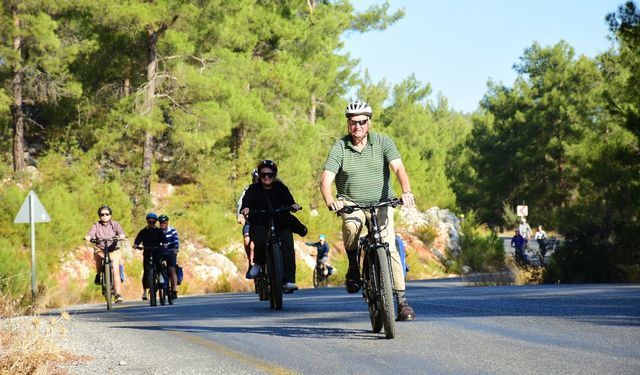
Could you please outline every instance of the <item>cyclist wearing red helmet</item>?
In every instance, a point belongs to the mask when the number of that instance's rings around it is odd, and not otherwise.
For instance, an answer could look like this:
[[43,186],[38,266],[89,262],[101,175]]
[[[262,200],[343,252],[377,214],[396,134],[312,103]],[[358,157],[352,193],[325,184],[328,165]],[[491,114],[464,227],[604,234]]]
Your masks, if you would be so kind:
[[[278,170],[276,163],[271,160],[262,160],[257,167],[259,180],[248,188],[242,200],[241,209],[242,214],[246,216],[251,224],[249,231],[251,240],[254,244],[254,263],[249,273],[250,279],[256,276],[261,272],[262,266],[266,261],[266,248],[269,219],[264,215],[253,215],[250,210],[271,210],[291,205],[296,211],[302,208],[297,204],[286,185],[276,178]],[[290,212],[284,212],[275,215],[274,220],[277,233],[281,241],[283,260],[283,283],[285,290],[290,291],[299,289],[295,283],[296,269],[295,256],[291,224],[292,216]]]

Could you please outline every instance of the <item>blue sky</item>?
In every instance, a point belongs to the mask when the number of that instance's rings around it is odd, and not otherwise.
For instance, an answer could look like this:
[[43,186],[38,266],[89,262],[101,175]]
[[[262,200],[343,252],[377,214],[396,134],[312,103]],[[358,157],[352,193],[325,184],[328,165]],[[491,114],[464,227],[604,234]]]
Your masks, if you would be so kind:
[[[391,12],[403,7],[406,14],[404,18],[384,31],[361,34],[352,33],[344,37],[345,46],[343,51],[360,60],[360,70],[367,69],[372,79],[376,82],[385,78],[392,84],[400,82],[413,73],[422,84],[430,84],[433,92],[431,98],[435,101],[437,92],[441,92],[448,100],[450,108],[460,111],[470,112],[476,109],[479,101],[486,92],[488,78],[511,87],[517,75],[511,67],[518,62],[525,49],[536,41],[543,46],[550,46],[564,40],[573,47],[577,55],[592,57],[609,49],[611,43],[608,39],[609,32],[605,20],[605,15],[615,11],[625,0],[390,0]],[[363,10],[374,4],[383,4],[384,0],[352,0],[356,9]]]

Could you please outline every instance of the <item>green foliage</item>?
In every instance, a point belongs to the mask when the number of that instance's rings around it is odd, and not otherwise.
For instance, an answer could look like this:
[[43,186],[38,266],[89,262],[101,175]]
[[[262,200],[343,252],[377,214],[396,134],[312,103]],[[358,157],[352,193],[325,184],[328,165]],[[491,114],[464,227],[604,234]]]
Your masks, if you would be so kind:
[[463,273],[467,267],[473,272],[478,273],[489,272],[489,273],[502,271],[505,267],[505,258],[503,241],[498,236],[495,232],[488,229],[484,226],[478,226],[474,213],[465,216],[465,220],[461,223],[461,252],[459,256],[455,258],[450,270],[450,272]]
[[554,46],[543,48],[536,43],[527,49],[516,69],[519,75],[512,88],[491,83],[482,103],[483,114],[475,115],[473,129],[463,148],[458,150],[458,158],[452,155],[454,168],[448,173],[453,182],[452,186],[463,209],[472,209],[478,212],[480,220],[495,225],[503,224],[501,205],[505,202],[512,205],[524,202],[530,206],[532,219],[550,223],[556,210],[570,201],[577,186],[577,174],[584,162],[580,151],[583,147],[585,139],[604,136],[606,129],[595,125],[604,119],[602,95],[604,81],[594,62],[583,56],[576,59],[572,48],[563,41]]
[[619,7],[618,12],[607,15],[610,28],[620,43],[618,55],[610,51],[601,57],[604,73],[610,85],[605,90],[610,118],[606,125],[607,137],[588,143],[589,152],[585,152],[585,165],[580,172],[580,185],[578,197],[574,202],[560,211],[559,228],[566,239],[553,256],[553,260],[544,279],[549,282],[629,282],[638,280],[640,259],[640,243],[637,234],[640,229],[640,207],[638,203],[640,196],[640,93],[638,89],[640,62],[637,55],[640,48],[640,12],[632,1]]
[[423,242],[426,247],[430,247],[438,236],[438,228],[428,224],[416,228],[415,231],[416,236]]
[[510,229],[517,227],[520,221],[520,218],[517,214],[515,208],[509,205],[506,201],[503,204],[503,213],[502,218],[506,228]]

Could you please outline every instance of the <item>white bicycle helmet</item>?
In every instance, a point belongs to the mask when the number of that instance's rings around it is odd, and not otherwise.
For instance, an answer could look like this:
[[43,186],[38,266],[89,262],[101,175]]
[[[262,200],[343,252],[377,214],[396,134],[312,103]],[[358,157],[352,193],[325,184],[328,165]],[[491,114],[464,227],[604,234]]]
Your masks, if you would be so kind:
[[361,101],[354,101],[347,106],[345,112],[345,117],[349,118],[356,115],[367,115],[370,119],[372,116],[372,109],[370,105],[365,102]]

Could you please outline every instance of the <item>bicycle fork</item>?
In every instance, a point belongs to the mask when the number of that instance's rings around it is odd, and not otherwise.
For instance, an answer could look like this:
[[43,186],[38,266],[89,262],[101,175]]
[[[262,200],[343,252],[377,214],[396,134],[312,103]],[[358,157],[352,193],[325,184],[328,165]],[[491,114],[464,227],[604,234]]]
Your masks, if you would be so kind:
[[391,282],[391,287],[394,295],[397,295],[393,274],[392,259],[390,251],[390,247],[389,243],[383,241],[377,217],[372,209],[371,214],[371,226],[373,238],[371,243],[376,244],[372,248],[379,245],[383,245],[385,250],[387,261],[387,268],[388,266]]

